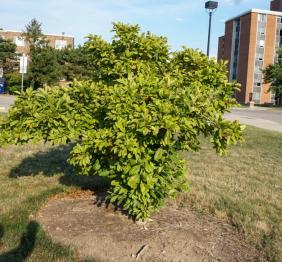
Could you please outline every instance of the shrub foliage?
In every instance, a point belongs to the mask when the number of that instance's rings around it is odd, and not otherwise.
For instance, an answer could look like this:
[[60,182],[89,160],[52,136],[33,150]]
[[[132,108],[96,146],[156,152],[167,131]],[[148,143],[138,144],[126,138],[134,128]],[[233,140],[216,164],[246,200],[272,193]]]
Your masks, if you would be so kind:
[[36,141],[44,140],[57,144],[64,144],[75,141],[76,143],[68,159],[72,165],[79,167],[82,174],[105,176],[111,180],[111,186],[108,192],[108,200],[120,206],[136,219],[146,219],[164,203],[165,199],[187,189],[187,182],[184,161],[178,156],[181,150],[198,150],[200,146],[199,137],[203,135],[209,137],[217,153],[224,153],[228,145],[233,144],[242,139],[242,128],[238,122],[231,122],[223,119],[223,113],[236,104],[232,96],[236,83],[228,83],[225,64],[216,62],[197,51],[186,48],[174,53],[169,53],[169,47],[165,38],[146,33],[140,33],[139,26],[114,24],[115,35],[111,44],[96,36],[90,36],[85,46],[93,55],[93,81],[74,82],[71,88],[58,87],[46,88],[34,91],[29,89],[18,97],[15,104],[10,110],[8,119],[1,124],[0,144],[22,144],[31,140]]
[[264,75],[264,82],[270,84],[270,87],[268,91],[274,94],[275,101],[277,105],[282,105],[282,49],[280,48],[277,53],[277,59],[274,64],[271,64],[266,67],[263,71]]

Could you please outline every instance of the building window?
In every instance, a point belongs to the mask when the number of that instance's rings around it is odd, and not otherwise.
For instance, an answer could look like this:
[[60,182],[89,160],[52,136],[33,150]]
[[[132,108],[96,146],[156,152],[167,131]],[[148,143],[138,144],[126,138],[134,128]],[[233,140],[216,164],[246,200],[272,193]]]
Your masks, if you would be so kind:
[[14,43],[19,47],[24,47],[25,45],[25,41],[22,37],[16,36],[14,38]]
[[265,22],[266,20],[266,15],[264,14],[258,14],[258,21],[261,22]]
[[260,92],[261,90],[262,83],[260,82],[255,82],[254,85],[254,92]]
[[262,35],[262,31],[261,33],[260,31],[257,37],[257,41],[264,40],[265,40],[265,34],[263,33]]
[[255,72],[254,77],[254,82],[262,82],[262,74],[258,72]]
[[255,66],[261,69],[262,69],[263,65],[263,61],[257,60],[255,62]]
[[238,67],[239,45],[240,47],[240,20],[238,19],[239,20],[235,20],[233,26],[233,32],[232,55],[233,53],[231,60],[230,67],[231,65],[230,72],[230,76],[231,80],[235,80],[237,79]]
[[265,43],[265,41],[264,40],[260,40],[259,42],[259,46],[262,47],[264,47]]
[[262,68],[259,66],[255,66],[255,73],[261,73],[262,72]]
[[253,89],[253,93],[261,93],[261,86],[258,86],[254,85]]
[[[257,52],[256,55],[256,59],[260,61],[263,61],[264,53],[262,52]],[[263,51],[263,50],[262,49],[262,51]]]
[[263,57],[264,53],[264,48],[259,46],[258,44],[257,46],[256,57]]
[[265,38],[265,29],[267,28],[263,27],[260,27],[259,25],[258,30],[258,38]]
[[67,41],[65,40],[55,40],[55,49],[62,49],[67,47]]
[[253,99],[256,101],[260,101],[260,92],[253,92]]

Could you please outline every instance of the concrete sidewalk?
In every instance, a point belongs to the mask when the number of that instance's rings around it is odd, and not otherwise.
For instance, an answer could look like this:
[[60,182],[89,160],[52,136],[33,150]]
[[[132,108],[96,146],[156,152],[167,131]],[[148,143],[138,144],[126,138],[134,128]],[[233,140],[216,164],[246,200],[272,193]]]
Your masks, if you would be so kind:
[[0,112],[8,112],[9,108],[15,101],[16,97],[11,95],[0,95]]
[[239,109],[233,109],[232,112],[225,115],[226,119],[231,120],[238,120],[243,124],[250,125],[274,131],[282,132],[282,111],[273,111],[267,110],[260,108],[256,108],[252,109],[248,108],[243,108]]

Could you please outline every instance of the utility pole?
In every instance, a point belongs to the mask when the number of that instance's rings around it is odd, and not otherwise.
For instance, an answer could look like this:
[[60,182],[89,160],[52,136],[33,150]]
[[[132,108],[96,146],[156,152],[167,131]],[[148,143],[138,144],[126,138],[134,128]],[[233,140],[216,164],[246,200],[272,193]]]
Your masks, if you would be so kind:
[[209,24],[208,35],[207,52],[207,56],[211,55],[210,54],[210,43],[211,31],[212,15],[216,10],[218,7],[218,2],[216,1],[207,1],[205,4],[205,8],[207,12],[209,15]]

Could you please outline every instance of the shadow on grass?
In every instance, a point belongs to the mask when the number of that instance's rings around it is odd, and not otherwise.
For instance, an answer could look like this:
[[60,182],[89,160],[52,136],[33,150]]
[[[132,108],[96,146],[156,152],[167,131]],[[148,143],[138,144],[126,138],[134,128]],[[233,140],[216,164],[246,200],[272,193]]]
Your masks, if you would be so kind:
[[63,173],[65,175],[71,175],[74,171],[71,166],[67,162],[67,158],[72,148],[71,144],[65,146],[51,147],[48,151],[40,151],[31,156],[24,159],[22,161],[18,166],[11,170],[10,177],[15,178],[25,176],[35,176],[41,174],[45,176],[53,176],[57,174]]
[[59,179],[60,183],[67,186],[75,186],[80,188],[84,190],[91,190],[96,192],[105,191],[109,186],[109,181],[105,178],[100,177],[96,176],[85,176],[77,175],[77,171],[70,165],[68,164],[67,159],[72,148],[72,145],[67,145],[63,146],[59,146],[52,148],[47,151],[39,152],[31,156],[24,159],[18,166],[11,170],[9,175],[11,178],[15,178],[27,176],[32,176],[41,175],[49,177],[57,175],[62,175]]
[[[88,190],[92,191],[95,196],[95,200],[94,204],[100,207],[104,206],[108,208],[110,204],[106,199],[107,191],[110,186],[110,182],[108,178],[104,177],[94,176],[78,175],[76,170],[68,163],[67,159],[72,149],[73,145],[69,144],[70,145],[63,145],[51,148],[47,151],[42,151],[24,159],[18,166],[11,170],[9,177],[14,178],[22,177],[27,176],[32,176],[41,175],[49,177],[57,175],[61,175],[59,178],[59,182],[63,185],[68,186],[72,186],[77,187],[83,190]],[[120,206],[112,204],[115,211],[119,210],[126,215],[128,215],[127,213],[120,210]]]
[[[33,250],[35,245],[37,234],[39,229],[39,225],[36,221],[31,221],[28,225],[25,232],[22,236],[20,242],[20,244],[15,248],[9,251],[0,254],[0,262],[22,262],[26,260],[29,257]],[[4,229],[3,225],[0,225],[0,241],[2,240],[1,239],[4,235]]]
[[4,233],[4,228],[2,224],[0,224],[0,244],[1,242],[2,237],[3,239]]

